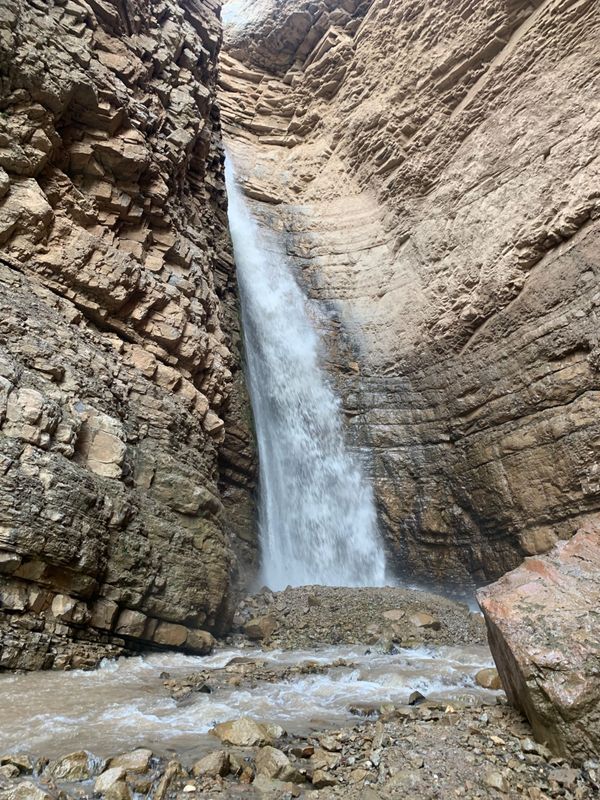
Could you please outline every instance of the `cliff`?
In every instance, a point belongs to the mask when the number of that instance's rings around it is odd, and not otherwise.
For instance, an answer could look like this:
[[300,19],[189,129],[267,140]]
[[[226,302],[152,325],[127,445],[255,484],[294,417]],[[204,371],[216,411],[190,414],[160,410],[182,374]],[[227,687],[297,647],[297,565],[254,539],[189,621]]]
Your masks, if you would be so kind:
[[0,0],[0,574],[0,667],[89,666],[103,656],[154,643],[201,651],[210,646],[210,635],[228,624],[240,557],[250,573],[255,551],[250,492],[254,473],[249,409],[241,378],[235,277],[227,224],[219,114],[215,101],[216,64],[221,34],[218,3],[211,0]]
[[594,0],[497,0],[426,3],[419,0],[329,0],[319,3],[275,0],[256,6],[245,22],[244,9],[230,22],[222,64],[220,101],[230,145],[247,194],[264,223],[283,231],[301,280],[332,316],[330,365],[343,394],[351,436],[373,448],[372,473],[388,552],[396,570],[437,583],[485,582],[516,566],[525,555],[545,552],[559,539],[566,539],[600,510],[598,471],[600,360],[597,319],[600,238],[597,147],[600,20]]
[[249,407],[240,369],[240,339],[234,268],[227,228],[220,109],[241,183],[261,222],[282,233],[301,280],[320,307],[330,371],[342,395],[351,440],[372,454],[371,469],[388,556],[396,571],[439,584],[485,583],[519,564],[527,554],[541,554],[599,515],[598,469],[600,362],[597,327],[599,219],[597,144],[600,21],[593,0],[446,0],[433,6],[418,0],[265,0],[234,4],[222,54],[219,3],[214,0],[0,0],[0,667],[87,666],[105,655],[150,645],[202,650],[227,625],[236,588],[252,575],[257,557],[252,502],[254,460]]

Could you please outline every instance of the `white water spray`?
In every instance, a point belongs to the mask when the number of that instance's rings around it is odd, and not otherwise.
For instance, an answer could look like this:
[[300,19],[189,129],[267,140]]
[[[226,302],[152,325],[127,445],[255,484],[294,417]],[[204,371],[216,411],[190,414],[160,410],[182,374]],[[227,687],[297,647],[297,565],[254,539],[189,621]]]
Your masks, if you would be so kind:
[[249,382],[257,434],[260,466],[260,529],[263,581],[275,591],[289,585],[377,586],[385,583],[385,560],[378,534],[373,494],[357,462],[345,444],[339,402],[319,365],[319,340],[307,313],[306,299],[293,276],[289,262],[281,247],[265,239],[235,183],[229,158],[226,167],[230,225],[240,288]]

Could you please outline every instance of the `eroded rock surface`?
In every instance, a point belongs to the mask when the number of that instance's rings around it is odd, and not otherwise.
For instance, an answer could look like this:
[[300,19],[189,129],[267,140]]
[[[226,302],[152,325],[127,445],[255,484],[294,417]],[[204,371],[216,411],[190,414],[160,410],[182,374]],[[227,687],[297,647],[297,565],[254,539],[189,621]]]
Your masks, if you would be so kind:
[[523,565],[479,592],[478,596],[488,627],[490,644],[505,689],[511,702],[527,715],[538,738],[559,754],[580,762],[600,756],[600,596],[600,525],[589,525],[567,542],[560,542],[548,555],[526,559]]
[[212,641],[208,633],[226,627],[238,553],[250,573],[255,551],[249,494],[253,472],[249,414],[239,366],[239,336],[233,263],[227,230],[219,115],[214,96],[220,29],[217,4],[209,0],[86,0],[0,0],[0,563],[0,667],[86,666],[142,642],[206,652]]
[[397,569],[439,581],[489,580],[516,566],[525,555],[541,553],[573,533],[600,505],[597,458],[599,367],[597,330],[599,221],[597,140],[600,21],[594,0],[416,2],[412,0],[325,1],[275,0],[255,6],[248,26],[240,13],[227,35],[220,80],[223,115],[243,187],[264,223],[282,232],[299,274],[329,315],[330,367],[337,376],[353,438],[372,447],[374,484],[389,552]]

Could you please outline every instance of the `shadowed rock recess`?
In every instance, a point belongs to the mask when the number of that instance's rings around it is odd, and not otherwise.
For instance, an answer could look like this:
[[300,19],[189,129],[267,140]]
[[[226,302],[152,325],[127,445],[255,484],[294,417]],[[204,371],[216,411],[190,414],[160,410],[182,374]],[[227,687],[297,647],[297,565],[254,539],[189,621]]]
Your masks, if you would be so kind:
[[600,18],[595,0],[445,0],[433,4],[416,0],[264,1],[231,18],[221,62],[220,106],[242,185],[265,223],[284,233],[299,275],[326,312],[331,356],[354,441],[372,447],[374,485],[390,560],[396,569],[434,582],[485,582],[516,566],[525,555],[542,553],[571,535],[600,509],[598,392],[600,388],[597,306],[600,302],[598,251],[600,244],[597,143],[600,132],[598,101]]
[[235,280],[227,224],[219,114],[214,102],[217,58],[221,34],[217,3],[210,0],[0,0],[0,541],[0,668],[89,667],[102,657],[152,643],[203,652],[211,646],[211,634],[228,625],[239,556],[250,574],[255,552],[250,493],[254,471],[249,408],[241,378]]

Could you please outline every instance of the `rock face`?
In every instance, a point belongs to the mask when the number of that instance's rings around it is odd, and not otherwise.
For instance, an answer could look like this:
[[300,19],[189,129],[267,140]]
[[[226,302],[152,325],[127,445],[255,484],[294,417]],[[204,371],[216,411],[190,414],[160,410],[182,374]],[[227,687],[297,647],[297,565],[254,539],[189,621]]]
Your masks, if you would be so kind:
[[581,762],[600,755],[600,631],[598,623],[600,604],[600,524],[590,524],[567,542],[560,542],[548,555],[526,559],[522,566],[506,575],[497,582],[479,591],[478,596],[488,627],[490,645],[505,689],[511,702],[526,714],[538,739],[562,756]]
[[374,483],[387,547],[397,570],[439,581],[490,580],[568,536],[600,508],[598,469],[600,358],[597,335],[599,220],[597,91],[600,21],[594,0],[419,2],[414,0],[274,1],[255,6],[250,22],[228,30],[220,80],[223,117],[242,184],[264,223],[283,232],[302,279],[329,316],[330,354],[354,440],[372,446]]
[[220,29],[217,4],[209,0],[48,0],[0,0],[0,667],[86,666],[141,642],[203,650],[211,640],[201,629],[216,631],[227,624],[239,553],[250,571],[255,551],[251,520],[252,448],[248,407],[241,376],[234,270],[227,228],[219,113],[214,100]]

